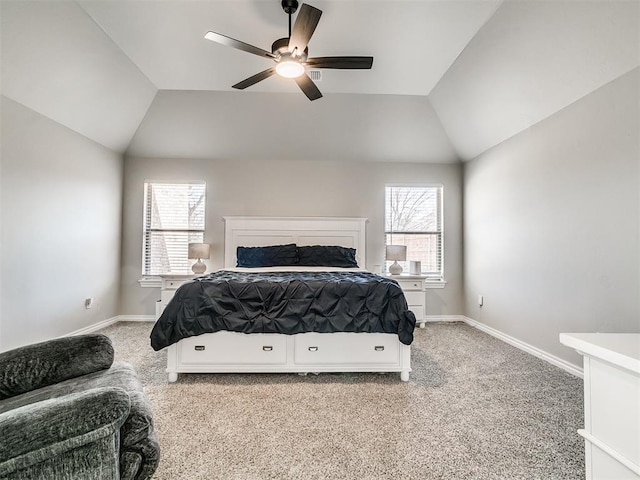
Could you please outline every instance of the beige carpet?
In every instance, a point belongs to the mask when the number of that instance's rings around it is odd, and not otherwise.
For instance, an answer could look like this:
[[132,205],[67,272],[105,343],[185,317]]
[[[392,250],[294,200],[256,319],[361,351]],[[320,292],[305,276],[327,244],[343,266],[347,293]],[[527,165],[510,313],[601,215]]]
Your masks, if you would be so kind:
[[153,351],[149,345],[150,323],[120,323],[102,330],[114,340],[117,359],[132,363],[137,368],[152,404],[161,447],[161,460],[155,479],[488,479],[584,479],[583,443],[575,431],[582,426],[582,380],[462,323],[432,324],[417,330],[412,350],[412,373],[410,383],[400,382],[398,374],[328,374],[301,376],[294,374],[182,374],[176,384],[168,384],[165,372],[166,353]]

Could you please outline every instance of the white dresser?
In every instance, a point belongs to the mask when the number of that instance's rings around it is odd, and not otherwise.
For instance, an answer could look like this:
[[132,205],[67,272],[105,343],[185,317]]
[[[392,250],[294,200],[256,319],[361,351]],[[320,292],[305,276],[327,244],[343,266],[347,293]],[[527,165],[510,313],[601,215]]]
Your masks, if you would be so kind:
[[396,280],[404,292],[409,308],[414,313],[417,322],[422,329],[425,325],[426,319],[426,304],[425,285],[426,277],[420,275],[404,274],[399,275],[388,275],[388,278]]
[[616,479],[614,480],[640,479],[640,334],[588,333],[562,333],[559,338],[561,343],[578,351],[584,358],[584,393],[585,427],[577,432],[585,438],[586,480]]

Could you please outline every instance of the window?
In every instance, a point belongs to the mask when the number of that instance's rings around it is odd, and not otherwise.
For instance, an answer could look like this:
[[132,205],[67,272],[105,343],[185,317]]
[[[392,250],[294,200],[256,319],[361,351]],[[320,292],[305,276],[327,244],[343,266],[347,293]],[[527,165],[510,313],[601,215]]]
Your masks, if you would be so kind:
[[188,257],[188,244],[193,242],[200,243],[204,242],[205,220],[205,183],[168,183],[144,182],[144,209],[143,258],[142,273],[145,277],[167,273],[191,273]]
[[[443,275],[443,237],[442,206],[443,186],[394,186],[386,185],[385,224],[386,244],[406,245],[407,249],[407,262],[400,262],[404,272],[409,272],[409,260],[421,261],[422,274],[442,281]],[[386,261],[387,270],[392,262]]]

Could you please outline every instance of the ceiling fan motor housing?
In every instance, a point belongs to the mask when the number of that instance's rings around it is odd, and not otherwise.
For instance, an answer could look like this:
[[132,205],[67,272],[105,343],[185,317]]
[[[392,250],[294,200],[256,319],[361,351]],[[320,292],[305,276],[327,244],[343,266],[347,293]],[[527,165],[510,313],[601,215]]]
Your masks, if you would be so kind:
[[[289,57],[290,55],[288,50],[289,40],[288,36],[277,40],[273,43],[271,48],[273,53],[278,59],[284,57]],[[303,62],[307,60],[308,56],[308,47],[306,47],[302,55],[297,54],[296,57],[299,61]]]

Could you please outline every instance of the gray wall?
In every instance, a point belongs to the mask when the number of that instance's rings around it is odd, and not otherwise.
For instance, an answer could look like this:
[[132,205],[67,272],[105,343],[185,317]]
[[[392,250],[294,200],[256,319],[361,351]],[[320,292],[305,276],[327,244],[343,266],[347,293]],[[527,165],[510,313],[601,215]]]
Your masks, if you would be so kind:
[[[5,97],[0,97],[2,114],[1,201],[1,256],[2,276],[0,334],[0,349],[6,349],[67,334],[118,314],[122,181],[122,157],[49,119]],[[84,309],[84,299],[94,296],[96,304],[91,310]]]
[[[559,332],[640,332],[640,247],[639,230],[640,208],[639,145],[639,76],[637,68],[467,164],[464,170],[464,249],[465,307],[467,316],[572,363],[581,365],[580,356],[558,343]],[[477,294],[484,294],[484,307],[477,306]]]
[[296,161],[307,160],[366,161],[433,163],[459,163],[458,158],[427,96],[331,94],[323,98],[321,102],[311,102],[302,94],[255,92],[249,89],[241,92],[162,90],[158,92],[126,152],[127,156],[151,158],[180,158],[235,161],[278,159]]
[[461,213],[461,165],[437,164],[340,162],[326,161],[232,161],[155,159],[127,157],[125,161],[124,205],[123,216],[122,296],[121,313],[128,315],[153,315],[154,303],[159,297],[158,288],[141,288],[137,282],[141,275],[143,194],[143,181],[148,180],[205,180],[207,184],[206,227],[205,241],[212,244],[212,257],[208,268],[223,267],[223,216],[234,215],[290,216],[347,216],[368,218],[367,231],[367,267],[382,263],[384,244],[384,183],[440,183],[444,185],[445,227],[445,276],[448,283],[444,289],[427,292],[427,314],[432,315],[458,315],[462,313]]

